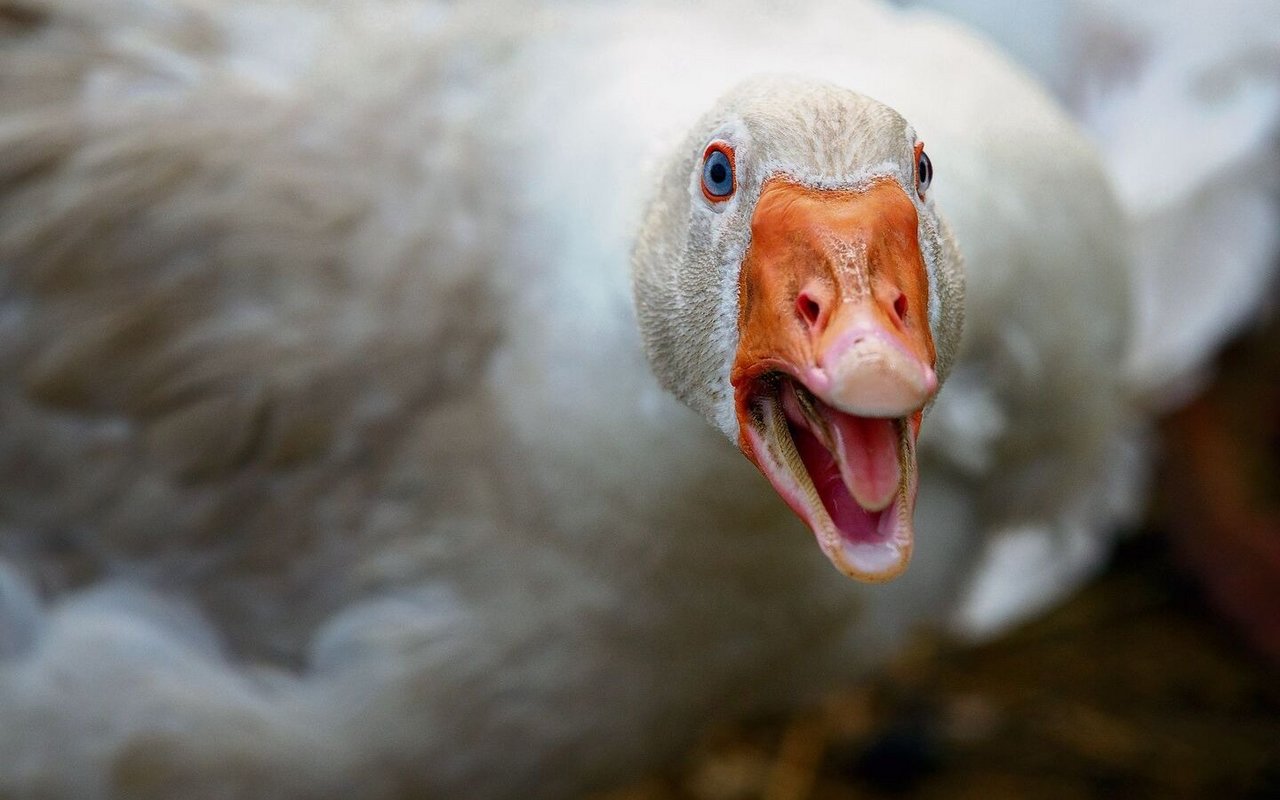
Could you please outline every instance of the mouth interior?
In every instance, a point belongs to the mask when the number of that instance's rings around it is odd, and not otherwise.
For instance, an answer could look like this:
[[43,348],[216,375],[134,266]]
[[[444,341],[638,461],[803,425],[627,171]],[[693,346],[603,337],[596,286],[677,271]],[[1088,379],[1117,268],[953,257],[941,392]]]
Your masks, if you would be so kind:
[[904,569],[912,547],[911,505],[915,471],[913,441],[905,418],[870,418],[846,414],[822,402],[795,379],[774,374],[763,381],[755,394],[757,449],[764,472],[788,504],[810,525],[827,555],[845,573],[864,580],[887,580]]
[[[877,510],[868,509],[859,504],[844,481],[834,453],[815,435],[804,421],[793,419],[791,414],[787,412],[787,426],[801,460],[831,521],[845,540],[857,543],[875,543],[883,541],[892,535],[892,519],[886,520],[894,509],[893,505]],[[892,429],[893,420],[877,420]],[[784,413],[789,410],[784,404]]]

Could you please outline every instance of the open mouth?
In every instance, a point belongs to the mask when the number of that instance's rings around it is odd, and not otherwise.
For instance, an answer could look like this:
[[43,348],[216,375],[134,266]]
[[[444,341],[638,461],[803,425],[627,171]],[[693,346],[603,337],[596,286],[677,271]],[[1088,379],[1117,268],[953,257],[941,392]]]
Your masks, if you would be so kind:
[[850,577],[866,581],[887,581],[904,571],[910,558],[913,538],[912,518],[917,480],[914,434],[909,418],[864,417],[845,413],[825,403],[795,378],[773,372],[755,381],[746,400],[750,413],[744,430],[758,465],[780,495],[813,530],[823,550],[837,568]]

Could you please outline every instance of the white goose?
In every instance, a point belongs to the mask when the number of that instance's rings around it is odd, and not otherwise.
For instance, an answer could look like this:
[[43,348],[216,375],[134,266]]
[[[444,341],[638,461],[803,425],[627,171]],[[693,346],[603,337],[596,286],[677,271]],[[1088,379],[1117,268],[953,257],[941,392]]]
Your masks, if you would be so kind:
[[[33,0],[3,3],[0,61],[0,515],[6,563],[0,581],[0,794],[76,797],[563,796],[618,780],[669,755],[710,718],[800,702],[879,659],[916,626],[952,615],[989,533],[1026,523],[1074,534],[1059,563],[1069,577],[1100,550],[1092,538],[1125,507],[1128,414],[1120,379],[1126,311],[1125,229],[1095,155],[1051,101],[999,56],[952,24],[857,2],[771,14],[734,5],[520,9],[397,2]],[[963,310],[959,253],[969,264]]]

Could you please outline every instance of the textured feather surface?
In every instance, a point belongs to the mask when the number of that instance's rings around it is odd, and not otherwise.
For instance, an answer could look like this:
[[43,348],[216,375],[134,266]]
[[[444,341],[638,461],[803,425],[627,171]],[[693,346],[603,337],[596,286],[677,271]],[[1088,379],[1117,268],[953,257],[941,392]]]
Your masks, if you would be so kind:
[[[987,48],[945,23],[856,3],[756,14],[739,3],[698,9],[555,6],[520,14],[489,4],[97,0],[0,3],[0,543],[0,794],[71,797],[384,797],[420,790],[448,796],[557,796],[619,778],[677,748],[708,718],[797,701],[880,658],[915,626],[947,615],[985,536],[1023,524],[1086,537],[1111,523],[1131,497],[1114,453],[1131,447],[1121,370],[1127,321],[1124,228],[1095,155],[1051,102]],[[626,269],[633,236],[662,157],[719,94],[753,72],[804,73],[858,88],[897,107],[919,130],[939,166],[936,193],[969,259],[969,324],[955,373],[925,428],[916,557],[906,579],[869,590],[837,576],[758,474],[716,432],[658,388],[640,349]]]

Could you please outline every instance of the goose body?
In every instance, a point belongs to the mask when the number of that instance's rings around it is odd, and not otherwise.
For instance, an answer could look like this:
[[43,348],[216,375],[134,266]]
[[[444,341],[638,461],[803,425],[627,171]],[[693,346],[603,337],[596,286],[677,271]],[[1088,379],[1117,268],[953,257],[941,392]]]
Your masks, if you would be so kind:
[[[18,796],[119,797],[571,796],[667,757],[709,719],[798,703],[876,663],[920,625],[946,626],[973,591],[989,539],[1020,527],[1046,531],[1057,567],[1042,580],[1067,582],[1102,552],[1094,537],[1127,507],[1133,435],[1120,372],[1127,319],[1126,230],[1097,157],[1049,97],[987,46],[944,21],[856,2],[776,13],[737,5],[512,9],[391,2],[350,4],[194,1],[170,4],[42,2],[6,4],[0,68],[0,524],[4,545],[0,600],[0,791]],[[939,343],[955,351],[955,367],[920,428],[914,555],[895,582],[867,587],[841,576],[737,445],[730,420],[666,391],[636,315],[636,244],[682,233],[648,228],[671,189],[670,176],[709,109],[756,81],[781,80],[897,111],[926,145],[938,173],[919,214],[945,213],[966,263],[965,339]]]

